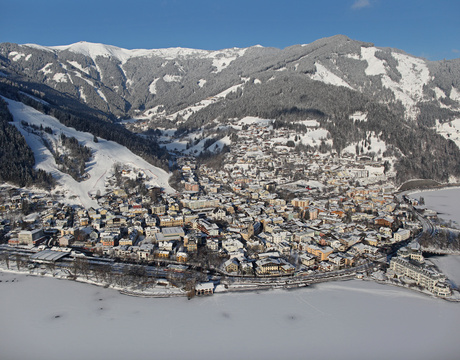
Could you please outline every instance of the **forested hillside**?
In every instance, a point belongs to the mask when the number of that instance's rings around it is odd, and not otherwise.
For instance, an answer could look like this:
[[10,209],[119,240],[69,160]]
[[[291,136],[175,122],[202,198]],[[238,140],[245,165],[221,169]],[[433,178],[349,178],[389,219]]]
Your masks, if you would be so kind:
[[21,187],[32,185],[45,188],[51,188],[55,182],[51,175],[41,170],[35,170],[33,167],[35,162],[33,153],[24,138],[14,126],[8,123],[14,120],[11,115],[4,100],[0,98],[0,181],[14,184]]

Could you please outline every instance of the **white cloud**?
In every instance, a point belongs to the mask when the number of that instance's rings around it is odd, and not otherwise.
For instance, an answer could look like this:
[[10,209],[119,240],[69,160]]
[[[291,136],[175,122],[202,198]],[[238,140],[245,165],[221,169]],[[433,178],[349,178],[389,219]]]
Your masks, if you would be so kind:
[[456,49],[452,49],[452,52],[455,53],[460,53],[460,50]]
[[361,9],[366,7],[370,7],[371,5],[371,4],[369,0],[357,0],[353,3],[352,8],[353,9]]

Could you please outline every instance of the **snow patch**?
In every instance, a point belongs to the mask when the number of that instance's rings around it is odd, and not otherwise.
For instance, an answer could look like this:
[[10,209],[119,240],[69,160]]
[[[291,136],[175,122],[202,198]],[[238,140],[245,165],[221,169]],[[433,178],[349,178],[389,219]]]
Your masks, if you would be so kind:
[[303,120],[301,121],[296,121],[301,124],[302,124],[307,127],[311,127],[312,128],[321,126],[320,125],[320,123],[316,120]]
[[355,121],[360,121],[367,122],[367,114],[362,112],[356,112],[350,116],[350,120],[351,119]]
[[48,47],[43,46],[35,44],[23,44],[19,46],[24,46],[32,48],[43,51],[52,52],[54,51]]
[[[384,152],[387,150],[386,143],[380,139],[372,132],[371,136],[368,139],[369,141],[362,140],[358,142],[353,142],[343,149],[342,153],[347,153],[356,155],[366,155],[370,153],[374,153],[378,157],[382,157]],[[359,154],[356,152],[357,147],[359,150]]]
[[260,124],[263,125],[263,124],[268,125],[272,124],[275,121],[271,119],[264,119],[256,117],[248,116],[246,116],[237,122],[237,124],[241,126],[244,125]]
[[204,79],[200,79],[198,82],[198,86],[202,88],[206,83],[207,81]]
[[15,51],[11,51],[13,52],[10,52],[8,56],[13,58],[11,59],[14,61],[19,61],[23,56],[24,58],[25,54],[19,53]]
[[392,53],[393,56],[398,62],[397,70],[402,74],[402,78],[399,84],[403,92],[410,94],[412,99],[419,101],[423,98],[423,86],[427,84],[430,79],[430,75],[429,70],[424,60],[398,53]]
[[436,97],[438,100],[442,98],[445,98],[446,96],[446,95],[443,90],[442,90],[438,87],[436,87],[432,90],[434,90]]
[[43,68],[38,71],[40,71],[44,73],[46,75],[47,75],[53,72],[51,71],[53,70],[48,69],[54,64],[52,63],[47,63]]
[[341,78],[330,71],[324,66],[322,64],[315,62],[316,70],[315,74],[311,75],[310,78],[314,80],[320,81],[325,83],[337,86],[342,86],[346,87],[350,89],[353,89],[348,83],[341,79]]
[[182,76],[177,75],[173,75],[167,74],[163,76],[163,80],[166,82],[180,82],[182,78]]
[[318,129],[308,129],[307,133],[299,134],[300,142],[305,145],[316,146],[320,145],[321,141],[323,141],[324,140],[326,144],[328,144],[332,145],[332,140],[327,140],[330,135],[330,134],[326,129],[320,128]]
[[218,140],[210,147],[213,152],[220,152],[225,145],[230,146],[232,142],[229,135],[228,137],[228,135],[223,138],[219,140]]
[[262,81],[256,78],[256,80],[255,78],[253,83],[256,84],[261,84],[262,82]]
[[243,56],[247,49],[246,48],[242,49],[238,48],[233,48],[231,49],[226,49],[218,51],[211,52],[207,57],[212,59],[212,65],[217,69],[212,73],[218,73],[230,65],[230,63],[237,59],[238,57]]
[[100,89],[96,89],[97,94],[107,103],[107,100],[104,94]]
[[361,56],[358,54],[346,54],[345,57],[356,60],[361,60]]
[[[46,48],[47,50],[56,51],[70,51],[76,53],[82,54],[91,58],[95,61],[98,56],[115,58],[123,64],[132,58],[145,56],[146,57],[159,57],[168,60],[173,60],[179,58],[195,57],[196,58],[211,58],[216,69],[214,72],[220,72],[238,57],[243,55],[246,50],[237,48],[220,50],[218,51],[203,50],[175,47],[176,48],[155,49],[136,49],[130,50],[121,48],[114,46],[97,43],[81,42],[71,45],[55,46]],[[31,47],[40,47],[32,44]]]
[[365,70],[365,74],[369,76],[376,75],[382,75],[386,74],[385,64],[384,61],[375,57],[375,52],[379,50],[374,47],[361,47],[361,59],[365,60],[368,64],[368,66]]
[[86,73],[88,76],[90,72],[89,68],[84,68],[76,61],[68,61],[68,63],[82,72]]
[[365,70],[366,75],[381,75],[382,85],[391,90],[394,94],[396,99],[402,102],[406,110],[406,115],[415,119],[419,111],[415,106],[417,102],[423,99],[423,86],[428,83],[430,77],[429,70],[424,60],[410,56],[394,52],[391,55],[398,61],[397,70],[401,73],[402,77],[399,83],[394,81],[387,75],[386,68],[387,65],[385,61],[375,57],[375,52],[379,50],[374,47],[366,48],[362,46],[361,51],[362,59],[367,61],[368,66]]
[[57,73],[53,76],[52,80],[56,82],[68,82],[68,79],[67,74],[63,73]]
[[65,50],[84,55],[92,58],[95,63],[98,56],[115,58],[124,64],[131,56],[138,56],[145,55],[145,51],[139,50],[128,50],[109,45],[95,43],[83,42],[79,42],[74,44],[61,46],[57,46],[49,47],[50,49],[60,51],[65,51]]
[[160,78],[156,78],[150,83],[149,88],[149,92],[154,95],[158,94],[157,93],[156,84],[159,79]]
[[85,102],[87,102],[87,100],[86,95],[85,95],[82,87],[79,87],[79,94],[81,99]]
[[450,99],[454,100],[455,101],[460,102],[460,92],[457,88],[453,87],[452,87],[450,95]]

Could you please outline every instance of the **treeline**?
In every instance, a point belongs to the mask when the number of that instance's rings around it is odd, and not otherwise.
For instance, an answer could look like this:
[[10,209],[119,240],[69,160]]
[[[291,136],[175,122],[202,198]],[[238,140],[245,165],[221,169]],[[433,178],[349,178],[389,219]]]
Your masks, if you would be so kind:
[[21,187],[34,185],[40,187],[49,189],[55,186],[55,181],[51,175],[42,170],[36,170],[33,168],[35,164],[34,154],[23,137],[14,125],[8,124],[14,120],[8,109],[6,102],[0,98],[0,182],[9,182]]
[[434,236],[425,233],[420,237],[419,242],[422,248],[428,251],[435,249],[451,251],[458,252],[460,249],[460,233],[456,233],[451,231],[445,230],[438,230]]

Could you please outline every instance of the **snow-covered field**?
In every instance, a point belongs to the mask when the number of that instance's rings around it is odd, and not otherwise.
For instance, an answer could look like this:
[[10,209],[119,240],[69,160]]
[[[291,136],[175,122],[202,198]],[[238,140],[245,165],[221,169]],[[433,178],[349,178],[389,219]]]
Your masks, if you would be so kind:
[[438,212],[439,217],[445,220],[451,220],[457,223],[457,226],[460,226],[460,188],[448,188],[448,189],[428,191],[419,192],[410,194],[410,197],[418,199],[422,196],[425,201],[425,206]]
[[[97,202],[91,198],[89,194],[105,193],[105,180],[112,175],[114,165],[118,163],[144,173],[150,185],[163,187],[168,191],[174,191],[168,184],[169,174],[163,170],[150,164],[120,144],[100,138],[97,143],[93,141],[93,134],[81,132],[60,123],[57,119],[39,112],[19,102],[4,98],[14,119],[14,124],[23,135],[34,153],[35,159],[35,167],[51,173],[56,179],[59,185],[57,189],[65,194],[67,201],[81,204],[87,208],[92,207],[98,208]],[[93,156],[85,169],[88,174],[88,179],[78,182],[69,175],[60,171],[52,154],[44,144],[42,138],[27,130],[21,125],[21,120],[37,126],[50,127],[53,131],[53,135],[46,134],[48,142],[55,147],[61,134],[71,137],[75,137],[81,144],[90,148],[93,152]]]
[[0,273],[0,316],[3,325],[0,331],[1,359],[136,359],[140,358],[171,359],[278,359],[282,358],[301,359],[454,359],[458,354],[458,324],[460,320],[458,304],[432,298],[407,290],[358,280],[338,283],[329,283],[294,291],[272,291],[260,293],[224,294],[189,301],[185,298],[157,299],[128,297],[113,290],[62,280],[5,273]]

